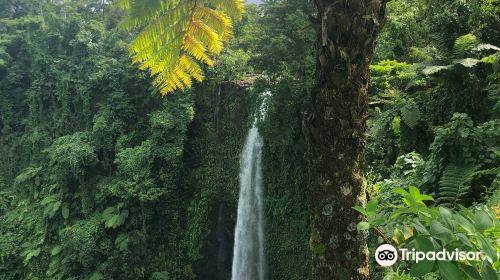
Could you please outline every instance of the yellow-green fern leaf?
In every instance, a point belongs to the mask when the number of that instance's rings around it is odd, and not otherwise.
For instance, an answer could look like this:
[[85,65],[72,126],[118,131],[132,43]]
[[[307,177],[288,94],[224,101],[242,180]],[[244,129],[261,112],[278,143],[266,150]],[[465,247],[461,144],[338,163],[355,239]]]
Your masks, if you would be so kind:
[[121,8],[127,11],[128,15],[122,24],[124,28],[130,29],[138,27],[143,28],[131,43],[129,49],[133,63],[139,64],[140,69],[149,70],[152,76],[154,76],[153,83],[159,87],[161,93],[165,94],[178,90],[183,90],[192,86],[193,80],[202,81],[204,77],[200,63],[212,66],[214,62],[214,57],[222,51],[224,43],[232,37],[233,20],[240,20],[243,12],[243,0],[117,0],[116,4]]

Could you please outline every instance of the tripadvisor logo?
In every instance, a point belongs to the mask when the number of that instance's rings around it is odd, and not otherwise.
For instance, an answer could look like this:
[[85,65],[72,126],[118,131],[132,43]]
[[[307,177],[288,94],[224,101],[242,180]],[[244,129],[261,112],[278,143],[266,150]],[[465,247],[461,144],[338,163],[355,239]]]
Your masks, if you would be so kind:
[[376,262],[380,265],[386,267],[394,265],[397,261],[399,256],[404,261],[413,261],[417,263],[424,260],[435,261],[435,260],[442,261],[477,261],[481,260],[481,252],[463,251],[459,251],[459,249],[455,249],[454,251],[448,251],[444,249],[440,251],[431,251],[425,252],[412,249],[411,250],[404,248],[399,249],[399,255],[397,249],[393,246],[389,244],[383,244],[376,249],[375,256]]
[[386,267],[393,266],[391,265],[395,264],[398,258],[398,254],[396,248],[393,246],[388,244],[384,244],[379,246],[376,250],[375,255],[376,262],[380,265]]

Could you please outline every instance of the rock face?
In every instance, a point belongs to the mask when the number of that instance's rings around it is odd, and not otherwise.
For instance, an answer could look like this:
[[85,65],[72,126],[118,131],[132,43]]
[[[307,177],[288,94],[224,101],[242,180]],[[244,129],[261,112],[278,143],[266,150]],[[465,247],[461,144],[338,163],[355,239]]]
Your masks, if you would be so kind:
[[193,265],[193,271],[199,279],[231,279],[231,266],[237,203],[239,188],[238,184],[239,158],[246,134],[250,125],[249,114],[252,100],[245,85],[229,82],[209,86],[207,85],[195,92],[195,116],[189,127],[187,143],[185,147],[186,185],[193,192],[192,205],[188,211],[186,225],[188,232],[188,243],[199,251],[198,261]]
[[[195,274],[197,279],[231,279],[231,274],[239,188],[240,157],[248,132],[252,125],[258,104],[258,93],[248,89],[252,82],[248,81],[225,82],[219,85],[205,85],[195,92],[195,116],[188,129],[188,139],[184,149],[184,192],[191,195],[185,200],[190,202],[184,221],[184,236],[182,253],[186,253],[189,260],[198,260],[184,270]],[[265,198],[265,250],[268,279],[278,279],[305,280],[310,279],[310,254],[308,244],[309,239],[304,152],[304,141],[301,129],[301,117],[307,95],[291,95],[291,89],[286,87],[272,92],[265,120],[259,126],[259,132],[264,140],[262,148],[262,167],[263,187]]]

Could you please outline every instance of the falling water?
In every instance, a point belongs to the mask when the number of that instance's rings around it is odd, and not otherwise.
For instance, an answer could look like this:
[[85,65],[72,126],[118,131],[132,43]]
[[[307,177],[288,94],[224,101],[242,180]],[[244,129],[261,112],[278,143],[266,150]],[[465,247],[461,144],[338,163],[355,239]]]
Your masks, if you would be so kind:
[[214,114],[217,139],[218,143],[220,140],[221,127],[220,116],[221,96],[221,85],[219,84],[216,91],[213,93],[215,93],[214,108]]
[[240,182],[240,189],[237,214],[237,222],[235,232],[235,239],[233,260],[232,267],[232,280],[265,280],[266,270],[264,248],[264,214],[263,195],[262,172],[261,162],[263,141],[258,131],[256,124],[259,117],[263,117],[265,113],[264,107],[261,107],[260,114],[256,118],[251,129],[249,130],[244,147],[242,151],[239,176]]

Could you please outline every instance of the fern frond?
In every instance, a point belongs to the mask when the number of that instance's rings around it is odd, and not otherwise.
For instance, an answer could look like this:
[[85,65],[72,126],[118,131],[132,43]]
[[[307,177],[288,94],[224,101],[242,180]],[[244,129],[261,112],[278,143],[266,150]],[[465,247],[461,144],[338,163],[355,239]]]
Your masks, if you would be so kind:
[[[190,17],[186,14],[177,18],[167,15],[162,15],[152,20],[132,42],[130,46],[130,50],[136,53],[140,53],[142,51],[146,51],[157,48],[174,40],[178,40],[182,39],[183,31],[187,26],[189,22]],[[171,12],[172,14],[179,13],[186,13],[187,11],[184,6],[175,6]]]
[[215,30],[219,34],[221,34],[221,39],[225,33],[231,32],[232,28],[232,23],[231,19],[227,15],[220,11],[215,10],[211,8],[205,7],[201,7],[194,15],[194,17],[204,22],[210,23],[210,24]]
[[233,20],[240,20],[243,12],[243,0],[118,0],[117,5],[128,12],[128,16],[123,23],[123,27],[129,29],[140,26],[142,30],[131,43],[129,49],[133,63],[139,64],[140,69],[148,69],[154,78],[153,83],[160,88],[161,94],[166,94],[179,89],[183,90],[192,86],[193,80],[202,81],[204,77],[200,63],[212,66],[214,62],[213,57],[221,53],[224,43],[232,37]]
[[470,189],[470,185],[468,185],[474,174],[476,167],[469,165],[465,165],[449,164],[445,169],[439,182],[439,186],[437,198],[437,202],[448,207],[452,207],[456,205],[463,197],[467,195]]
[[243,0],[210,0],[206,1],[208,5],[206,6],[213,6],[218,10],[222,11],[222,12],[230,17],[235,19],[239,21],[241,19],[244,8]]
[[192,76],[195,80],[200,81],[202,81],[204,77],[203,72],[201,68],[198,63],[197,63],[189,57],[187,56],[181,56],[179,59],[179,66]]
[[497,176],[500,174],[500,167],[496,167],[494,168],[486,169],[477,171],[473,173],[473,176],[476,177],[481,177],[494,175]]
[[219,36],[215,30],[200,20],[193,20],[188,30],[188,34],[198,39],[200,42],[208,47],[209,51],[218,54],[222,51],[222,42]]
[[190,55],[194,57],[198,60],[208,65],[212,66],[214,61],[210,59],[207,53],[207,51],[203,44],[190,35],[188,34],[185,39],[183,49],[185,51]]

